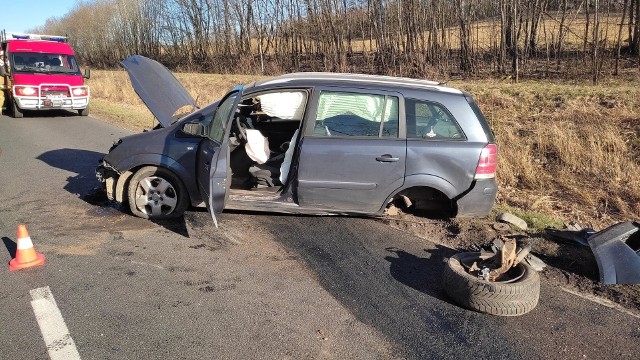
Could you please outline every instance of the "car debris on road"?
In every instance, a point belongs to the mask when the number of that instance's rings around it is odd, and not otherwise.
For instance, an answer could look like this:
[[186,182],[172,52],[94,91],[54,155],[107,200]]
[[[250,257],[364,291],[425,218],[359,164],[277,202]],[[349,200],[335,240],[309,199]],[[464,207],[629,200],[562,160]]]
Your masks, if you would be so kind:
[[592,250],[599,268],[600,282],[607,284],[640,284],[640,231],[640,223],[627,221],[618,223],[598,232],[590,228],[582,228],[578,225],[572,225],[563,230],[553,229],[546,229],[547,234],[555,239],[568,240],[584,246],[589,246]]
[[456,303],[473,310],[494,315],[505,316],[519,316],[527,313],[535,308],[539,300],[540,280],[537,271],[544,269],[544,262],[530,254],[534,241],[519,249],[516,240],[520,235],[508,235],[497,238],[489,250],[482,249],[478,252],[467,252],[456,254],[448,260],[444,270],[443,281],[444,290]]
[[522,230],[526,230],[528,227],[526,221],[510,213],[502,213],[497,216],[496,220],[502,223],[507,223],[515,226]]
[[587,241],[593,252],[599,267],[600,281],[606,284],[640,284],[640,231],[640,224],[628,221],[616,224],[590,236]]

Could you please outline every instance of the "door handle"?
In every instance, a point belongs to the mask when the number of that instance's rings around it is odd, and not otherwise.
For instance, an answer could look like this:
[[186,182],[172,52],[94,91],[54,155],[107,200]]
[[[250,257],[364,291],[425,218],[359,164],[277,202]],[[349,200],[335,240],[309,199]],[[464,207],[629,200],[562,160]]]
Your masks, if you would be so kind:
[[395,162],[399,161],[399,158],[397,157],[391,157],[393,156],[389,154],[385,154],[378,157],[376,157],[376,161],[383,162]]

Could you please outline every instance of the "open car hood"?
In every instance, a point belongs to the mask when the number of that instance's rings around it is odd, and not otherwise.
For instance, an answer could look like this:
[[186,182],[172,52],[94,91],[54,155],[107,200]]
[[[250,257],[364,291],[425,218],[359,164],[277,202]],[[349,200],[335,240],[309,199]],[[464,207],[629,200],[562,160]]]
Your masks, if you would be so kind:
[[121,62],[128,73],[135,91],[148,108],[158,120],[163,127],[167,127],[172,123],[174,114],[182,107],[192,105],[195,109],[195,101],[187,91],[167,68],[158,62],[140,55],[133,55]]

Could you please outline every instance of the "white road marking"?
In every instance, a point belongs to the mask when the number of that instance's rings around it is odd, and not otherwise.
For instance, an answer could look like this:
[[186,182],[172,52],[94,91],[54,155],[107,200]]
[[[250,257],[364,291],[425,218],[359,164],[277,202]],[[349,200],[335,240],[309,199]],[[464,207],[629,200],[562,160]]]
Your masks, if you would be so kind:
[[48,286],[35,289],[30,291],[32,299],[31,304],[33,309],[50,357],[53,360],[71,360],[80,359],[80,355],[70,334],[49,287]]

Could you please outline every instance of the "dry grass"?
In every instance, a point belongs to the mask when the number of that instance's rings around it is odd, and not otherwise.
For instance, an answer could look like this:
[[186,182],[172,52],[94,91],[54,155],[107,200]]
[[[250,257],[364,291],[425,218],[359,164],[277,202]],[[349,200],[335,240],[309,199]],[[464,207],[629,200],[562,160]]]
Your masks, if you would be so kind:
[[[92,97],[91,112],[103,119],[132,130],[139,131],[152,128],[155,124],[154,118],[132,88],[129,78],[125,71],[112,71],[92,70],[92,79],[88,81],[91,87]],[[259,76],[243,75],[225,75],[185,73],[175,73],[178,79],[196,100],[199,106],[209,104],[222,96],[235,85],[252,82],[260,78]]]
[[523,209],[556,214],[561,219],[577,221],[597,227],[624,218],[637,219],[640,215],[640,149],[637,138],[640,133],[640,100],[636,82],[619,81],[600,86],[559,84],[540,82],[509,84],[488,81],[453,84],[472,92],[495,131],[500,150],[500,160],[498,176],[501,187],[499,198],[501,203]]
[[[478,81],[452,82],[451,86],[466,90],[473,94],[495,132],[500,149],[498,179],[500,185],[499,207],[519,209],[523,213],[550,215],[563,221],[577,221],[598,228],[617,220],[640,218],[640,109],[640,100],[637,77],[630,77],[625,80],[610,80],[598,86],[578,83],[530,82],[515,84],[488,80]],[[131,88],[126,74],[121,71],[95,71],[91,83],[94,100],[92,108],[99,116],[134,130],[151,127],[152,117],[140,102]],[[259,76],[198,74],[177,74],[178,79],[187,84],[192,94],[199,97],[198,104],[206,104],[220,97],[232,86],[257,80]]]

